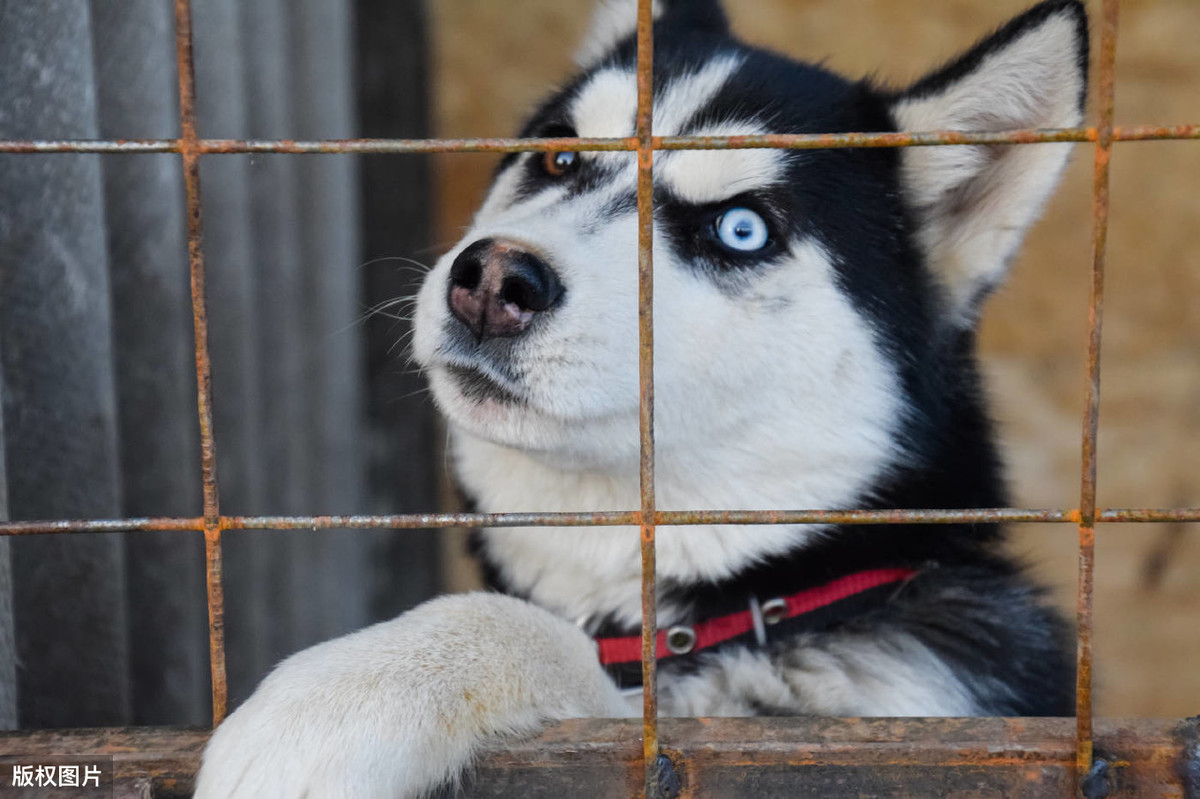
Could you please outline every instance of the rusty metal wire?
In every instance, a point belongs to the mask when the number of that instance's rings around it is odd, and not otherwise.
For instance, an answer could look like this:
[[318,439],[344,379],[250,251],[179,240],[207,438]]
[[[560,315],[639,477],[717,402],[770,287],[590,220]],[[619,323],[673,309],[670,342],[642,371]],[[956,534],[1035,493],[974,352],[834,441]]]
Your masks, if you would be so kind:
[[185,182],[190,283],[193,314],[203,493],[203,525],[206,559],[206,586],[209,627],[212,710],[214,727],[225,717],[227,706],[227,690],[224,641],[224,599],[222,581],[222,558],[217,465],[212,408],[211,366],[208,348],[208,330],[202,238],[202,211],[199,154],[195,146],[198,139],[195,94],[191,0],[176,0],[176,36],[181,124],[181,153]]
[[1104,278],[1109,211],[1109,170],[1112,153],[1115,98],[1115,58],[1119,0],[1104,0],[1101,13],[1097,100],[1099,122],[1094,161],[1093,202],[1092,277],[1089,295],[1089,325],[1085,411],[1082,428],[1081,487],[1079,533],[1079,572],[1077,594],[1077,660],[1076,721],[1077,725],[1076,778],[1081,782],[1090,771],[1093,760],[1093,708],[1092,695],[1093,649],[1093,607],[1094,589],[1098,418],[1100,395],[1100,360]]
[[[862,148],[994,144],[1024,144],[1065,142],[1090,143],[1099,141],[1100,131],[1094,127],[1055,129],[1022,129],[994,132],[937,131],[868,133],[858,132],[832,134],[773,134],[738,136],[651,136],[653,150],[737,149],[763,148],[810,149]],[[458,152],[501,153],[554,150],[581,151],[637,151],[638,137],[608,138],[571,138],[334,139],[330,140],[198,139],[190,147],[199,154],[393,154]],[[114,154],[183,152],[184,139],[91,140],[0,140],[0,153],[23,154],[82,153]],[[1142,125],[1113,128],[1112,141],[1131,142],[1200,139],[1200,123],[1163,126]]]
[[[778,510],[655,511],[654,526],[820,524],[859,525],[1047,523],[1080,523],[1081,515],[1079,509],[996,509]],[[319,530],[324,529],[435,529],[457,527],[523,527],[640,526],[641,510],[597,512],[495,513],[290,516],[221,516],[217,522],[221,531]],[[159,531],[205,531],[203,517],[161,517],[151,518],[13,521],[0,523],[0,536]],[[1200,508],[1126,508],[1098,510],[1096,523],[1161,523],[1200,522]]]
[[643,755],[645,798],[654,799],[660,792],[657,692],[657,616],[655,490],[653,277],[653,141],[652,137],[653,97],[652,65],[653,61],[652,0],[637,0],[637,110],[636,116],[637,166],[639,357],[640,492],[641,496],[640,530],[642,635]]
[[[1077,778],[1088,772],[1093,760],[1092,635],[1096,524],[1105,523],[1200,522],[1200,508],[1096,508],[1097,441],[1100,377],[1101,316],[1108,214],[1108,174],[1115,142],[1200,139],[1200,124],[1113,127],[1114,62],[1119,0],[1103,0],[1097,80],[1098,124],[1094,127],[993,132],[938,131],[698,137],[652,135],[652,2],[638,0],[638,106],[636,136],[619,138],[504,138],[265,140],[201,139],[196,128],[190,0],[176,0],[176,42],[179,72],[181,138],[172,139],[84,140],[0,140],[0,154],[90,153],[179,153],[186,187],[189,260],[194,323],[204,505],[203,517],[0,522],[0,536],[166,530],[204,532],[214,723],[224,718],[227,698],[224,655],[221,535],[226,530],[383,529],[537,526],[638,526],[641,532],[643,641],[643,757],[646,797],[656,796],[659,754],[655,651],[656,614],[655,531],[661,525],[756,524],[981,524],[1047,522],[1076,524],[1079,530],[1078,667],[1075,759]],[[654,448],[652,202],[653,150],[774,148],[807,149],[1018,144],[1050,142],[1095,143],[1093,259],[1089,312],[1086,409],[1083,423],[1080,505],[1075,509],[911,509],[755,511],[751,510],[659,511],[655,505]],[[638,162],[640,439],[641,509],[616,512],[303,516],[221,516],[217,484],[205,292],[199,166],[200,156],[250,153],[345,154],[550,151],[635,151]]]

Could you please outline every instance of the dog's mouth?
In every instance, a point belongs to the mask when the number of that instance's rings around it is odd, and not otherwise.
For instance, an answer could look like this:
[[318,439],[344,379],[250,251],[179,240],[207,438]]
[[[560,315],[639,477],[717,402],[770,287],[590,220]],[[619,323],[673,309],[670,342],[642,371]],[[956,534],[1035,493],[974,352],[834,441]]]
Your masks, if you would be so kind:
[[449,364],[443,367],[464,397],[470,401],[481,403],[488,400],[508,405],[524,404],[526,400],[512,389],[502,384],[478,367]]

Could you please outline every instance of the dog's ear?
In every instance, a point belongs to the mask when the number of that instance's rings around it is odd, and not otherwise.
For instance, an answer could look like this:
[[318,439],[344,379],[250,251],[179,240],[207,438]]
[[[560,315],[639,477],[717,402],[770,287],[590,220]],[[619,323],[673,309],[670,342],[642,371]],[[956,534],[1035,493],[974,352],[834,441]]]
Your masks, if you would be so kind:
[[[580,66],[588,67],[607,55],[617,44],[636,32],[637,0],[599,0],[594,10],[588,32],[576,53],[576,61]],[[656,26],[677,26],[717,33],[728,32],[728,22],[719,0],[653,0],[652,7]]]
[[[909,147],[901,151],[904,191],[920,225],[920,240],[932,269],[945,288],[954,323],[965,326],[975,323],[982,300],[1003,279],[1008,263],[1062,175],[1072,144],[1040,144],[1025,145]],[[900,130],[1000,131],[1009,129],[1073,127],[1081,123],[1086,98],[1088,43],[1087,15],[1080,0],[1046,0],[1018,17],[954,61],[891,98],[894,118]]]

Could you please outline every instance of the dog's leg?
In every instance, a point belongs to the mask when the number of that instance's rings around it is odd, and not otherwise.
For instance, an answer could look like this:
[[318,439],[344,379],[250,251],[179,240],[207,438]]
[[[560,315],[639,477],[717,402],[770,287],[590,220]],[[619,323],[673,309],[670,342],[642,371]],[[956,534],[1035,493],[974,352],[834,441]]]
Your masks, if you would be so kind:
[[627,706],[598,663],[593,642],[577,627],[531,604],[502,595],[477,593],[435,599],[395,619],[311,648],[286,659],[216,731],[205,752],[195,795],[199,799],[306,797],[372,799],[418,797],[459,774],[482,742],[498,737],[533,734],[546,719],[627,715]]

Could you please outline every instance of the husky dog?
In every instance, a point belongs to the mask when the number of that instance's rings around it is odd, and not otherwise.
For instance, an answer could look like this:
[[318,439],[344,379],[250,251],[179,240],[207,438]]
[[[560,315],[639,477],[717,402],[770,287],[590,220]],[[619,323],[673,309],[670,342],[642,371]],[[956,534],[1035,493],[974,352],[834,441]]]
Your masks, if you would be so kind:
[[[943,508],[998,507],[1007,503],[973,353],[978,314],[1063,171],[1070,144],[887,149],[659,151],[654,161],[657,498],[661,509]],[[826,714],[840,716],[1060,715],[1072,713],[1071,668],[1064,625],[1004,551],[995,525],[830,526],[826,525],[665,527],[658,531],[659,708],[672,715]],[[640,564],[637,532],[616,528],[488,529],[479,534],[478,551],[498,592],[437,598],[394,620],[300,652],[282,663],[216,732],[205,753],[197,797],[414,797],[454,778],[485,741],[533,733],[549,718],[630,714],[622,688],[636,687]],[[507,156],[468,234],[428,273],[418,299],[414,348],[451,427],[457,475],[480,511],[626,510],[639,507],[635,154],[558,152]],[[714,0],[665,0],[656,7],[653,129],[660,135],[1059,128],[1080,124],[1086,91],[1087,20],[1079,0],[1045,0],[950,63],[901,91],[855,81],[738,42]],[[536,111],[523,136],[632,136],[637,101],[632,2],[602,3],[580,58],[582,73]]]

